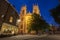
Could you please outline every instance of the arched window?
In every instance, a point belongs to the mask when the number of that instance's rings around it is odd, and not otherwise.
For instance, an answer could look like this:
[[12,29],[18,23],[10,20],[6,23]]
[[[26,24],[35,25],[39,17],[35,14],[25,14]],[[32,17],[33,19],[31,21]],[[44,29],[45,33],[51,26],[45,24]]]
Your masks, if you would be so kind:
[[13,17],[11,15],[9,22],[13,23],[11,22],[13,22]]

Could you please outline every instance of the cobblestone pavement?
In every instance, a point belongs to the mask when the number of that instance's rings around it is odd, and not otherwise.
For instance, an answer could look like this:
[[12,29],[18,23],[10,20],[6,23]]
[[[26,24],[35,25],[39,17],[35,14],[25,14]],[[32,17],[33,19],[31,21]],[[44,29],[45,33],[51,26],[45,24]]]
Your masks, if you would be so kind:
[[35,35],[20,35],[11,37],[0,38],[0,40],[60,40],[60,35],[39,35],[41,36]]

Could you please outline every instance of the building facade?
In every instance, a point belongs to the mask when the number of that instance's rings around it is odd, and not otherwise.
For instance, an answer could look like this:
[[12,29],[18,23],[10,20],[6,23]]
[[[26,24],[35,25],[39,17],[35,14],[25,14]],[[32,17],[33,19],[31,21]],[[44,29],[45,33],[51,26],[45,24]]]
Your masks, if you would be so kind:
[[16,23],[19,17],[18,14],[13,6],[6,0],[0,0],[0,30],[2,27],[4,23],[5,25],[5,23],[9,25],[14,25],[11,27],[16,26],[17,26]]
[[28,25],[31,21],[32,17],[31,17],[33,13],[39,14],[40,16],[40,11],[38,5],[33,5],[33,9],[32,13],[28,12],[27,13],[27,8],[25,4],[24,6],[22,6],[20,13],[20,19],[21,21],[19,27],[19,33],[23,34],[27,34],[28,32],[28,26],[30,25]]

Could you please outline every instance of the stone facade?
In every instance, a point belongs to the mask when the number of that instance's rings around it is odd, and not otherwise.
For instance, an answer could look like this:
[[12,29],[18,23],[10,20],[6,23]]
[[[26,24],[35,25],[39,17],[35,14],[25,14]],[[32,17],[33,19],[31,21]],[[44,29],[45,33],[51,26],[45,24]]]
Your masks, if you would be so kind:
[[28,22],[30,22],[30,20],[32,17],[31,18],[32,13],[41,14],[40,13],[40,11],[38,5],[33,5],[33,12],[31,12],[33,13],[27,12],[27,10],[26,5],[24,6],[22,6],[20,13],[20,19],[21,21],[19,27],[19,33],[23,34],[27,34],[28,32]]

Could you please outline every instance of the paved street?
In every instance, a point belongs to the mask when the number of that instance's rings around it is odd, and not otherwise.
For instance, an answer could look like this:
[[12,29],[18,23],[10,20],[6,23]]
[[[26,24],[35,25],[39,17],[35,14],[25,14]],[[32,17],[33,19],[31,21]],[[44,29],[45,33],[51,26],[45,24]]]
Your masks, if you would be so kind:
[[19,36],[14,36],[10,37],[0,38],[0,40],[60,40],[60,35],[48,35],[50,36],[46,35],[39,35],[41,36],[35,35],[17,35]]

